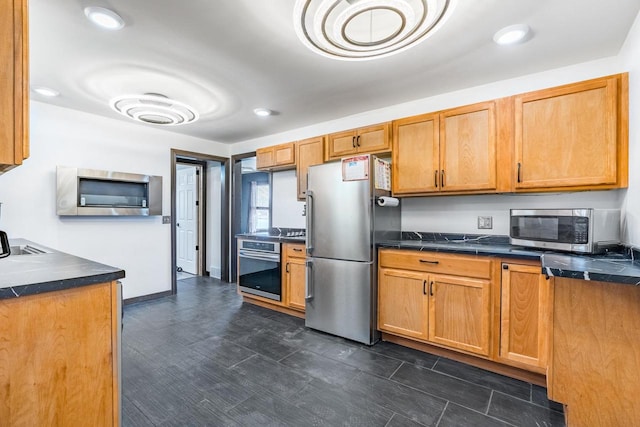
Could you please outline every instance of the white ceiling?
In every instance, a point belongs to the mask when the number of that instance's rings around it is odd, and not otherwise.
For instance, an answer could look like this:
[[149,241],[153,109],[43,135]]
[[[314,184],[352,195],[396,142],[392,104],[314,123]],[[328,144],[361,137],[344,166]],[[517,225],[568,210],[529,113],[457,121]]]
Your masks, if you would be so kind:
[[[308,50],[295,36],[292,15],[294,0],[30,0],[30,28],[31,84],[56,88],[62,95],[50,100],[32,92],[34,100],[128,121],[110,109],[108,101],[118,95],[134,93],[160,93],[195,107],[201,113],[197,123],[164,129],[220,142],[231,143],[281,132],[370,110],[490,82],[617,54],[640,8],[640,0],[459,0],[451,17],[438,32],[414,48],[386,58],[353,62],[328,59]],[[108,7],[119,13],[127,23],[122,30],[113,32],[97,28],[84,17],[83,8],[92,5]],[[492,35],[503,26],[524,22],[532,28],[535,36],[524,44],[506,47],[493,44]],[[277,115],[265,118],[256,117],[251,111],[258,106],[277,111]]]

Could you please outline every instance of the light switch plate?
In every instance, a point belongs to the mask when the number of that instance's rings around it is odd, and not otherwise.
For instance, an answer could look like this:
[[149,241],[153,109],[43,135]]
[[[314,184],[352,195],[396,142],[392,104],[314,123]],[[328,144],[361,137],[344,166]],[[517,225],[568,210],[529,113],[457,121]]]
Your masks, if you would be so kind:
[[165,224],[170,224],[171,222],[171,217],[169,216],[163,216],[162,219],[162,223]]
[[492,229],[492,216],[478,216],[478,224],[477,228],[480,229]]

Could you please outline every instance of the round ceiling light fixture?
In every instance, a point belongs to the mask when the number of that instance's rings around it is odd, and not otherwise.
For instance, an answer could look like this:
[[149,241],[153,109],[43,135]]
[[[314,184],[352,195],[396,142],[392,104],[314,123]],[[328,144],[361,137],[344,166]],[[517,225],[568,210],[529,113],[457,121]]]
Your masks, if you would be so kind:
[[450,16],[454,8],[456,0],[296,0],[293,19],[297,37],[312,51],[327,57],[343,60],[366,60],[384,57],[401,52],[423,41],[437,31]]
[[494,42],[500,45],[508,45],[520,43],[528,40],[528,36],[530,35],[530,29],[528,25],[524,24],[517,24],[505,27],[495,33],[493,37]]
[[93,23],[98,26],[110,30],[118,30],[124,27],[125,23],[121,16],[112,10],[106,8],[95,6],[89,6],[84,9],[85,16]]
[[42,86],[32,86],[31,89],[35,92],[43,96],[48,97],[56,97],[60,95],[59,91],[56,90],[48,87]]
[[158,125],[181,125],[195,122],[199,117],[198,113],[191,107],[184,103],[173,100],[161,94],[151,93],[147,93],[142,95],[126,95],[113,98],[110,102],[111,108],[121,114],[134,120],[146,123]]
[[253,110],[254,114],[261,117],[264,117],[272,115],[274,113],[270,110],[265,108],[257,108]]

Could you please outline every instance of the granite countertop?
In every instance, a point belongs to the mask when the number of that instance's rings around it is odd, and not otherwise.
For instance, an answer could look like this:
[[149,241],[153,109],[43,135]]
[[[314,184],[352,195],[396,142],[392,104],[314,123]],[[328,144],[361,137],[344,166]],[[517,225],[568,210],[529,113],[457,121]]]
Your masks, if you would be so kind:
[[11,247],[28,245],[44,251],[44,253],[18,255],[14,254],[0,260],[0,299],[15,298],[30,295],[78,287],[120,279],[125,277],[124,270],[95,262],[51,249],[33,242],[23,239],[10,239]]
[[477,255],[540,260],[542,273],[552,276],[636,285],[640,285],[640,253],[635,249],[621,247],[617,250],[602,254],[582,255],[535,249],[510,245],[508,236],[478,235],[448,234],[421,232],[403,232],[401,240],[387,240],[378,243],[378,247]]

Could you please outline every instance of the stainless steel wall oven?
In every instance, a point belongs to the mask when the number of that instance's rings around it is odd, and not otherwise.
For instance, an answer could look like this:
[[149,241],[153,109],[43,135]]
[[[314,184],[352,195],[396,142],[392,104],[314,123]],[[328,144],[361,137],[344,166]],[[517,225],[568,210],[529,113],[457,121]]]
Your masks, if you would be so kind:
[[238,284],[241,291],[281,302],[282,295],[281,274],[280,243],[250,240],[238,239]]

